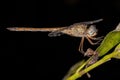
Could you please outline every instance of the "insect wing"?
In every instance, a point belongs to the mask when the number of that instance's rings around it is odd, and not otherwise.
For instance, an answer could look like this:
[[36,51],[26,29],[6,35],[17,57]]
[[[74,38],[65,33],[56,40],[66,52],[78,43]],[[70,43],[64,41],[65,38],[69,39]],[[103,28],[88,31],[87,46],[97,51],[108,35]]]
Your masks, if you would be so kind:
[[53,31],[47,35],[50,37],[52,37],[61,36],[63,34],[62,31],[69,28],[70,27],[65,27],[58,30],[54,31]]

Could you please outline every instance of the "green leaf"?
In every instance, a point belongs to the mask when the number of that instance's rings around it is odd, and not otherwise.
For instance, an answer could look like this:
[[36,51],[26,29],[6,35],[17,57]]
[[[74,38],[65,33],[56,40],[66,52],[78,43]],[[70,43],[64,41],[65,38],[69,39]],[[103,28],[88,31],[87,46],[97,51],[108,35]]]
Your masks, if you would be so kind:
[[[118,50],[120,52],[120,43],[115,49],[116,52]],[[117,55],[112,58],[115,58],[120,59],[120,53],[118,55],[117,53]]]
[[110,50],[114,47],[119,43],[120,43],[120,23],[119,23],[115,30],[112,31],[107,34],[104,39],[100,45],[96,50],[99,54],[100,57],[104,55]]

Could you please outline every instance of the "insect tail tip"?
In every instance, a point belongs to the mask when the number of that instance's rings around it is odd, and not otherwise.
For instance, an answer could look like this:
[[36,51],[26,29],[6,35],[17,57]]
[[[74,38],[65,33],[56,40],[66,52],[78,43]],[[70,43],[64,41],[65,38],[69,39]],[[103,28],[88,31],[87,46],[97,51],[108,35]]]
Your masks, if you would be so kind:
[[5,29],[8,29],[6,30],[14,31],[17,29],[10,27]]
[[11,30],[13,28],[6,28],[7,30]]

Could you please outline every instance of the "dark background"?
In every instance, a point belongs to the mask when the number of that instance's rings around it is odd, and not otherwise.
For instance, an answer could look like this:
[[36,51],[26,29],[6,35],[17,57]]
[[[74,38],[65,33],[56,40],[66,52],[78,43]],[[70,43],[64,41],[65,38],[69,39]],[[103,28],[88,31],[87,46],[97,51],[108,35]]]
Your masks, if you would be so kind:
[[[6,31],[6,27],[18,27],[16,26],[23,27],[58,27],[67,26],[72,24],[78,22],[93,20],[102,18],[105,20],[104,21],[96,24],[99,31],[98,36],[105,36],[109,31],[113,30],[120,21],[120,1],[118,0],[111,0],[113,1],[107,0],[42,0],[38,2],[39,1],[33,0],[27,0],[23,1],[21,0],[11,1],[4,0],[4,2],[1,2],[0,17],[0,34],[1,32],[0,41],[0,47],[1,45],[0,52],[1,56],[0,61],[1,66],[0,73],[2,73],[1,77],[5,78],[14,79],[28,79],[34,78],[32,79],[36,80],[37,77],[40,80],[61,80],[67,72],[72,65],[81,60],[84,58],[82,54],[78,52],[78,48],[80,40],[80,38],[71,37],[66,35],[62,35],[61,37],[57,37],[53,38],[46,35],[49,33],[33,32],[11,32],[7,30]],[[120,79],[120,73],[119,75],[120,69],[120,60],[112,59],[112,61],[110,61],[96,68],[90,72],[92,76],[90,79],[88,79],[86,75],[79,79],[82,80],[107,80]],[[97,48],[98,45],[94,46],[91,46],[85,39],[84,50],[85,50],[89,47],[93,49]]]

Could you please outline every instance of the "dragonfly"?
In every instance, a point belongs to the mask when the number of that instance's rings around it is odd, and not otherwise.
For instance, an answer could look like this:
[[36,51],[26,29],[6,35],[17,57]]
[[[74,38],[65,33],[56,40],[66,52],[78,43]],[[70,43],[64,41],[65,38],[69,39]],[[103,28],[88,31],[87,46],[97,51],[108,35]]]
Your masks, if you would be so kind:
[[[98,30],[95,25],[92,24],[97,23],[103,20],[104,19],[98,19],[96,20],[91,21],[87,21],[71,24],[73,25],[63,27],[59,27],[45,28],[39,28],[25,27],[8,27],[7,29],[11,31],[25,31],[38,32],[36,31],[45,32],[51,32],[47,35],[50,37],[62,36],[60,35],[64,34],[75,37],[80,37],[81,39],[80,44],[78,50],[79,52],[84,53],[83,46],[85,37],[91,45],[95,45],[99,43],[101,41],[102,37],[94,37],[97,35],[98,31]],[[96,40],[98,42],[93,42],[92,40]]]

